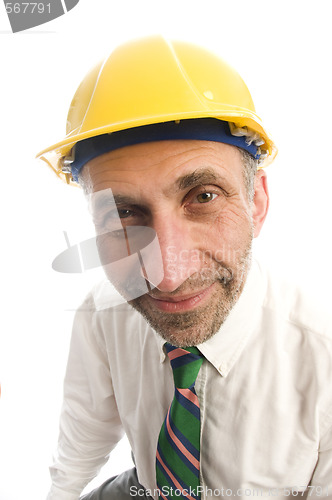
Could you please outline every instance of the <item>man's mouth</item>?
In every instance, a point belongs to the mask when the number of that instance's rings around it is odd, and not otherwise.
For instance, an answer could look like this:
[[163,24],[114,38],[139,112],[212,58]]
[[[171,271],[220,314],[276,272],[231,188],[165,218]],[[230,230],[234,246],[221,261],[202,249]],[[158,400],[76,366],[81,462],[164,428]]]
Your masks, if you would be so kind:
[[215,284],[214,282],[213,284],[203,290],[198,291],[185,294],[173,295],[162,294],[154,295],[153,292],[146,295],[147,299],[152,305],[152,306],[161,311],[166,312],[173,313],[189,311],[201,305],[208,300],[213,292]]

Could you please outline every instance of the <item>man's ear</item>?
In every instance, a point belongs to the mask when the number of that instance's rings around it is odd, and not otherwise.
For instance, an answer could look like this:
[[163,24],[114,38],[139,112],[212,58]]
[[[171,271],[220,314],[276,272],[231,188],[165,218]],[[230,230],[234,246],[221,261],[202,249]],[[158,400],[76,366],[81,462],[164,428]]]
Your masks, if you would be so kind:
[[269,196],[267,182],[267,177],[265,171],[262,169],[257,171],[255,179],[255,190],[253,202],[253,212],[252,210],[254,229],[254,237],[257,237],[259,235],[267,214],[269,205]]

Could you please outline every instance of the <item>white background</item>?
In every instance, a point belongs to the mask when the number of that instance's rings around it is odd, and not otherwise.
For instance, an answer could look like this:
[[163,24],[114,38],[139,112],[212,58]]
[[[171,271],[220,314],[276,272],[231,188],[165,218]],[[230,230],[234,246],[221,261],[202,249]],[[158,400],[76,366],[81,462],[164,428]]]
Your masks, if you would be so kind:
[[[63,185],[44,164],[33,159],[37,152],[63,138],[67,110],[76,87],[91,66],[122,41],[149,34],[161,33],[171,38],[185,39],[205,45],[220,54],[239,70],[250,89],[258,111],[279,148],[279,156],[268,169],[271,199],[270,213],[256,247],[257,253],[279,271],[294,278],[328,308],[331,297],[331,268],[332,162],[331,157],[332,109],[331,32],[332,2],[328,0],[305,1],[183,0],[172,1],[80,0],[79,4],[65,16],[37,28],[12,35],[2,1],[0,7],[0,118],[1,312],[0,378],[2,386],[0,405],[0,500],[45,499],[49,486],[48,467],[56,442],[64,371],[74,308],[82,301],[88,279],[57,274],[51,268],[52,259],[65,248],[63,229],[74,239],[78,228],[82,233],[89,224],[79,190]],[[130,465],[129,447],[123,442],[110,460],[103,477],[119,472]]]

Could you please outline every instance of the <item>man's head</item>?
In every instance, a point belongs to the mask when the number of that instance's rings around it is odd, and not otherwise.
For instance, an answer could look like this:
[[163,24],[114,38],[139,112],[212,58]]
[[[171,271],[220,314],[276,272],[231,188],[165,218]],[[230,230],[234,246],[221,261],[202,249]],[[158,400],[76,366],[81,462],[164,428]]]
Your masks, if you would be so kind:
[[103,191],[111,192],[117,206],[112,212],[106,203],[98,203],[99,210],[93,212],[99,240],[99,250],[105,261],[112,246],[120,248],[119,240],[115,245],[114,220],[120,221],[121,231],[127,236],[139,227],[153,229],[158,236],[164,277],[153,288],[148,285],[149,293],[128,299],[168,341],[180,345],[197,344],[214,334],[225,319],[241,293],[249,267],[252,237],[258,234],[265,218],[268,205],[268,197],[265,174],[260,169],[268,157],[271,161],[277,152],[256,113],[249,91],[240,76],[225,62],[203,49],[181,42],[167,42],[158,36],[129,43],[115,50],[105,62],[96,66],[87,76],[77,90],[68,113],[66,139],[39,154],[58,174],[66,177],[67,182],[80,182],[88,193],[95,195]]
[[[148,293],[129,301],[167,341],[180,346],[199,344],[214,334],[226,318],[242,290],[250,263],[252,237],[258,235],[264,221],[268,206],[268,198],[265,173],[261,170],[256,173],[247,173],[254,162],[234,146],[208,141],[181,140],[177,141],[162,141],[129,146],[106,153],[91,160],[84,166],[80,178],[87,192],[93,193],[111,190],[116,203],[117,213],[125,230],[132,226],[153,228],[158,236],[164,274],[163,280]],[[103,204],[94,210],[93,216],[97,234],[104,235],[98,249],[105,257],[114,243],[114,206]],[[254,196],[247,188],[254,184]]]

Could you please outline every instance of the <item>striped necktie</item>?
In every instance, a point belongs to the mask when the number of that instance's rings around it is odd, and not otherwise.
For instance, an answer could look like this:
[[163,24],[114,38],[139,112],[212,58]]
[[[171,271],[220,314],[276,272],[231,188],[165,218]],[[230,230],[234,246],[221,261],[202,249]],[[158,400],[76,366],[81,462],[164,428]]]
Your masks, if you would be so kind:
[[165,345],[172,366],[175,389],[174,397],[167,414],[159,435],[156,459],[156,469],[157,485],[160,492],[160,498],[164,500],[170,498],[185,498],[189,500],[196,500],[201,498],[197,488],[200,483],[199,473],[200,467],[200,413],[199,402],[194,387],[197,376],[203,361],[203,357],[196,347],[177,348],[169,344]]

